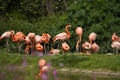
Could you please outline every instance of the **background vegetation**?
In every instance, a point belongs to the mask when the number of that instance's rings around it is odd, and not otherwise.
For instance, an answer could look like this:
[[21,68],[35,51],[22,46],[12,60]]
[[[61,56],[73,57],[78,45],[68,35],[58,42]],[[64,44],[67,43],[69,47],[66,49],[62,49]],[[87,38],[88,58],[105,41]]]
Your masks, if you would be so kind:
[[[118,0],[0,0],[0,34],[1,34],[6,31],[12,29],[16,31],[21,31],[27,35],[30,32],[34,32],[37,34],[41,35],[43,32],[48,33],[53,37],[55,35],[63,31],[66,24],[71,24],[72,26],[70,30],[71,36],[70,40],[68,42],[71,48],[71,52],[74,52],[75,50],[75,45],[77,40],[75,32],[76,27],[80,26],[83,27],[84,30],[82,42],[86,40],[88,40],[88,35],[93,31],[97,33],[98,35],[96,42],[100,45],[100,53],[103,53],[112,52],[110,45],[111,45],[111,36],[113,32],[116,32],[119,36],[120,32],[120,1]],[[3,48],[3,43],[4,45],[5,41],[1,41],[0,43],[0,47]]]

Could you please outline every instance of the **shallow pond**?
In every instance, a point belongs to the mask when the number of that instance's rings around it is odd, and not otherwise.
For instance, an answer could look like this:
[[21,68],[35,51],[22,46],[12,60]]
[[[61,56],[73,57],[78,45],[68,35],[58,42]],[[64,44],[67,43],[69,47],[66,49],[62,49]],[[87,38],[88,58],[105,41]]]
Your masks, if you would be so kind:
[[58,76],[59,80],[120,80],[120,76],[116,76],[106,75],[101,75],[93,74],[79,73],[58,73]]
[[[120,80],[120,76],[105,75],[90,74],[83,73],[71,72],[56,72],[56,69],[54,73],[53,71],[53,69],[50,73],[49,71],[49,79],[47,80]],[[0,71],[0,80],[42,80],[40,79],[35,79],[36,73],[37,75],[36,71],[35,71],[31,69],[26,72],[26,70],[22,69],[18,70],[18,68],[13,66],[9,67],[8,67],[4,69],[5,68],[1,68]]]

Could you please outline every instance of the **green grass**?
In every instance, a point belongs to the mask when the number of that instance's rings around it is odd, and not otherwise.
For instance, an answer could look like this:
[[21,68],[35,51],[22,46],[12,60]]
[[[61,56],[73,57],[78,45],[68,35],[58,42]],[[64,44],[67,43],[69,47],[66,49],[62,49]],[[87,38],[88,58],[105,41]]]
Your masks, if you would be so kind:
[[[6,51],[2,51],[1,49],[0,54],[0,72],[1,72],[0,74],[4,74],[5,78],[5,80],[10,80],[7,78],[15,79],[15,75],[16,76],[20,75],[24,77],[16,77],[20,79],[18,80],[31,80],[35,78],[35,76],[39,71],[38,63],[37,65],[39,59],[43,58],[47,60],[47,62],[50,62],[53,68],[58,69],[58,70],[64,68],[73,68],[81,70],[89,70],[105,72],[105,71],[114,72],[120,72],[120,55],[109,55],[101,54],[85,55],[81,55],[77,53],[73,54],[74,53],[69,53],[64,55],[60,54],[61,55],[47,56],[40,56],[42,57],[35,55],[29,55],[25,56],[24,54],[14,53],[15,54],[11,53],[7,53]],[[21,68],[23,60],[24,59],[26,59],[27,64],[26,67]],[[9,73],[9,77],[8,75]],[[19,73],[16,73],[17,72]]]

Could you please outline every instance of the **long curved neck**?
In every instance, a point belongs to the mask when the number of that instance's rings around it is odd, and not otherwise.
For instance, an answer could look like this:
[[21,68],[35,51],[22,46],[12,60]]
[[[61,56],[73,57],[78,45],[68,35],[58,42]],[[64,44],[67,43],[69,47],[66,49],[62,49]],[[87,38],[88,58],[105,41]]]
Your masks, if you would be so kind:
[[68,27],[66,27],[65,30],[67,34],[67,37],[69,40],[70,36],[70,32],[68,31]]

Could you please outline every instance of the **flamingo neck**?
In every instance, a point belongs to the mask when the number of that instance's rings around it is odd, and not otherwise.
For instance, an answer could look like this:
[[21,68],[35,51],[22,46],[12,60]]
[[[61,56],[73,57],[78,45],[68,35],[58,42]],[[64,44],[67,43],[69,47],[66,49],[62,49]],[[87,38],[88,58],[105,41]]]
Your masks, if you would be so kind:
[[66,27],[65,30],[67,34],[67,37],[69,40],[70,36],[70,32],[68,31],[68,27]]

